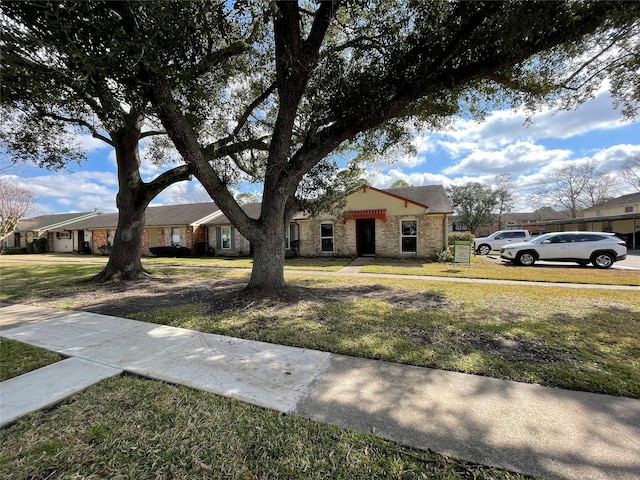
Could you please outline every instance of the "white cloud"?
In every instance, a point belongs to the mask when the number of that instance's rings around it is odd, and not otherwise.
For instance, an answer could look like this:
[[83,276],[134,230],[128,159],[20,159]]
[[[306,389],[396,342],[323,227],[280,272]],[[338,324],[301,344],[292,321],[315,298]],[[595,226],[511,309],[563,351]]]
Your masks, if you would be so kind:
[[[607,130],[614,129],[632,122],[621,118],[620,113],[613,109],[610,94],[606,91],[601,91],[597,96],[574,111],[561,111],[557,109],[544,108],[532,116],[532,123],[527,123],[527,113],[522,110],[504,110],[492,112],[484,121],[478,122],[467,120],[460,120],[455,122],[453,131],[442,132],[443,141],[441,145],[453,152],[461,150],[456,144],[462,144],[464,150],[468,150],[474,147],[485,149],[494,149],[511,143],[516,139],[532,141],[539,139],[566,139],[584,134],[596,130]],[[456,141],[453,145],[445,139],[449,137]]]
[[22,186],[29,189],[38,199],[39,211],[44,212],[57,212],[92,211],[96,209],[104,212],[116,210],[115,200],[118,186],[116,174],[111,172],[101,172],[81,171],[75,173],[63,172],[26,178],[17,177],[16,181]]
[[627,144],[619,144],[597,152],[592,156],[593,160],[597,162],[598,165],[603,165],[613,170],[618,170],[627,159],[640,156],[640,144],[635,145]]
[[445,176],[440,174],[423,173],[417,172],[405,173],[399,169],[390,169],[387,173],[377,172],[373,175],[373,186],[377,188],[389,188],[391,184],[397,180],[403,180],[411,185],[416,186],[441,184],[445,186],[451,185],[451,180]]
[[527,172],[533,168],[552,162],[569,158],[573,152],[569,150],[548,150],[544,147],[528,141],[518,141],[500,150],[475,150],[456,164],[443,170],[443,174],[450,175],[464,174],[471,175],[496,175],[506,172],[514,174]]
[[102,149],[113,149],[113,147],[101,140],[97,139],[90,135],[86,134],[79,135],[74,135],[76,141],[80,146],[80,147],[88,152],[93,152]]

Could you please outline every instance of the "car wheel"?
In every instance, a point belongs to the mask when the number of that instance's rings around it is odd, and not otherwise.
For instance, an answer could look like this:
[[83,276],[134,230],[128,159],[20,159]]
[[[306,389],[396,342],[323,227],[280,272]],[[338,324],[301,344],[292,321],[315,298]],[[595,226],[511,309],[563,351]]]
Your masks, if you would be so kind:
[[615,258],[609,253],[601,252],[595,254],[592,259],[592,262],[595,267],[603,269],[606,269],[611,267],[615,261]]
[[489,245],[483,244],[478,247],[477,252],[481,255],[487,255],[490,253],[491,249]]
[[523,266],[531,266],[535,263],[536,259],[533,253],[525,251],[526,252],[521,252],[517,254],[516,259],[516,263]]

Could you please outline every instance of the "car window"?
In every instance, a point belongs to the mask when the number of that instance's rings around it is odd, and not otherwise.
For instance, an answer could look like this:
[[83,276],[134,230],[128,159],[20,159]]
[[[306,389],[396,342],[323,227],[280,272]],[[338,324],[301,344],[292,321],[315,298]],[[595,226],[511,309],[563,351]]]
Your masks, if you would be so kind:
[[525,238],[525,236],[526,236],[524,232],[513,232],[513,237],[511,238]]
[[543,234],[534,239],[531,243],[537,244],[541,244],[542,243],[546,240],[550,240],[551,237],[552,239],[552,235],[550,234]]
[[571,241],[571,236],[569,235],[558,235],[551,238],[551,243],[566,243]]
[[499,234],[494,237],[495,240],[500,240],[504,238],[505,236],[505,234]]

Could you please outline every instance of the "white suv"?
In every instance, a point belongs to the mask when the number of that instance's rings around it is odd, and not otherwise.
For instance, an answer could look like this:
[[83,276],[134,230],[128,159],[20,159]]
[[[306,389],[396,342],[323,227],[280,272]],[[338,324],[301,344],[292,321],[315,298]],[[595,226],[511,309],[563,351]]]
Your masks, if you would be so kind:
[[486,237],[479,237],[474,240],[474,251],[481,255],[488,255],[492,250],[499,251],[502,247],[512,243],[529,241],[531,237],[529,231],[525,230],[502,230],[493,233]]
[[523,243],[517,243],[506,246],[501,249],[500,257],[518,265],[531,266],[538,260],[545,260],[563,262],[576,262],[583,266],[591,263],[598,268],[610,268],[614,262],[624,260],[627,254],[626,243],[612,233],[598,232],[556,232],[542,235],[529,242]]

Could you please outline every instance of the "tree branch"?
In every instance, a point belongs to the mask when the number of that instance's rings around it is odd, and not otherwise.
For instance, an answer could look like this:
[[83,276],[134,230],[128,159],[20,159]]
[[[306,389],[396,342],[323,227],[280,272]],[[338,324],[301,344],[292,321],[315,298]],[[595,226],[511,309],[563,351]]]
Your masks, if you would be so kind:
[[180,181],[191,180],[191,169],[189,165],[182,165],[164,172],[149,183],[144,184],[147,197],[151,200],[164,189],[173,184]]

